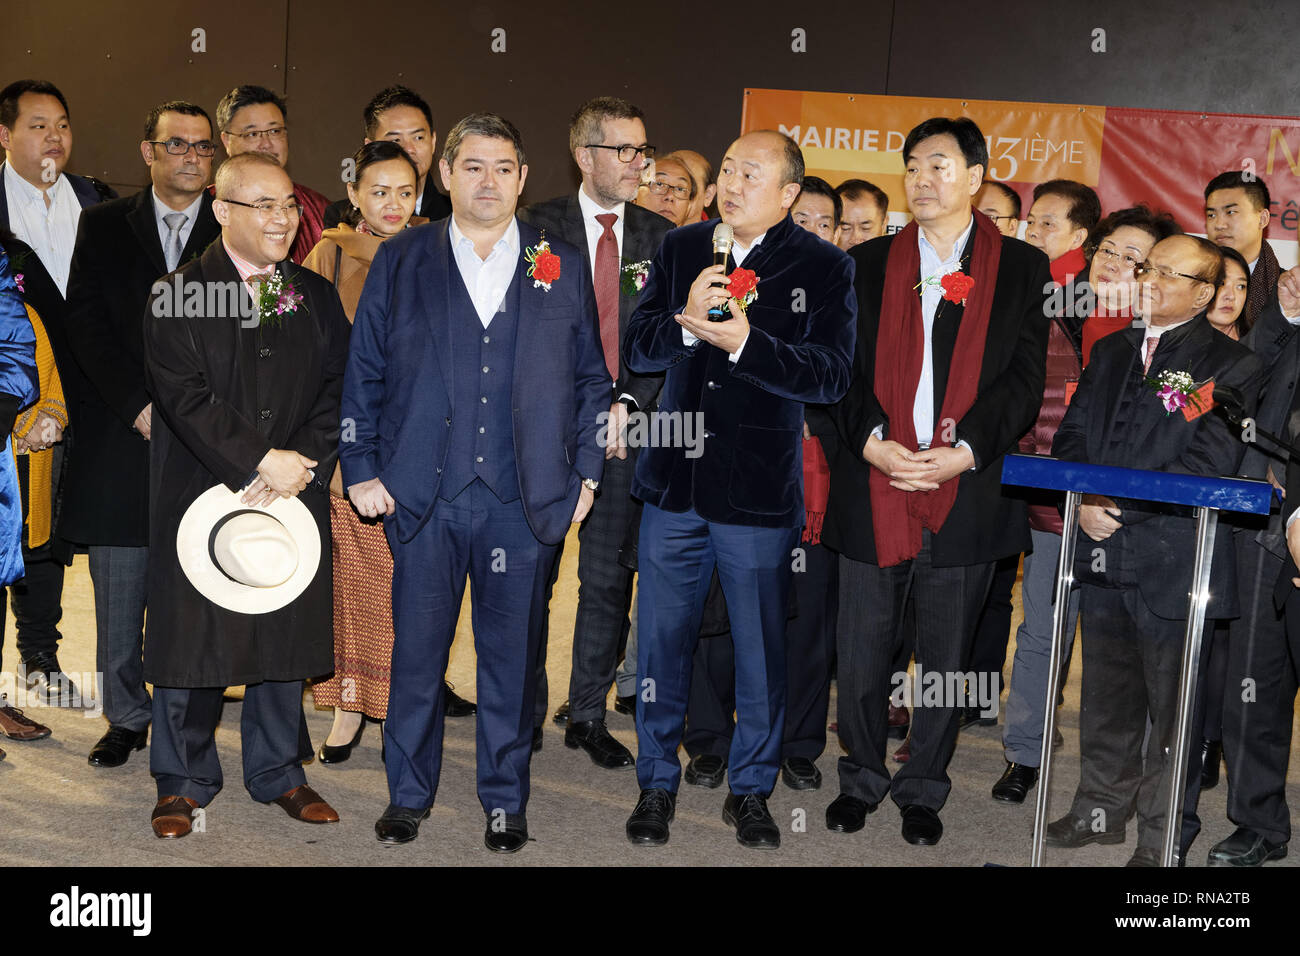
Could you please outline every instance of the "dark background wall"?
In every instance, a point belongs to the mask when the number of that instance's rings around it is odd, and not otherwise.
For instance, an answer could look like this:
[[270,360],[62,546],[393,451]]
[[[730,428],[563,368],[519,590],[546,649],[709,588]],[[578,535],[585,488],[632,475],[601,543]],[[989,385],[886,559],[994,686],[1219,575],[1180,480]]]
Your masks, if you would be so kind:
[[[627,97],[647,111],[649,137],[662,150],[692,147],[716,160],[738,129],[744,87],[998,99],[1289,115],[1296,111],[1294,71],[1300,60],[1300,4],[1289,2],[1186,3],[1167,0],[1080,3],[871,0],[811,4],[762,0],[727,5],[669,0],[653,4],[497,2],[458,4],[344,0],[222,0],[217,4],[45,1],[11,6],[0,34],[0,83],[27,76],[55,81],[70,99],[75,139],[70,170],[98,176],[126,192],[146,181],[137,146],[148,107],[165,99],[189,98],[213,112],[219,96],[238,83],[260,83],[288,94],[293,177],[333,196],[342,195],[339,163],[361,143],[360,109],[375,91],[395,81],[414,87],[431,102],[440,133],[469,111],[488,109],[502,113],[520,126],[531,162],[526,199],[542,199],[572,188],[578,178],[567,152],[567,117],[586,98],[607,93]],[[193,52],[192,30],[206,30],[206,52]],[[1106,31],[1106,53],[1090,51],[1097,28]],[[804,30],[807,52],[792,52],[793,30]],[[505,52],[491,52],[495,28],[505,30]]]

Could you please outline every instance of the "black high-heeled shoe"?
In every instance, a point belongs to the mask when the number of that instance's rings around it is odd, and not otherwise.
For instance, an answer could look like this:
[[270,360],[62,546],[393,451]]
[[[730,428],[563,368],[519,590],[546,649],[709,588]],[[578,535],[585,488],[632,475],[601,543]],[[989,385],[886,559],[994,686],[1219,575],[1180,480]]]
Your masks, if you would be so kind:
[[338,746],[330,746],[323,744],[317,754],[318,761],[322,764],[335,764],[344,762],[349,758],[352,750],[360,741],[365,724],[365,717],[363,716],[354,736],[347,744]]

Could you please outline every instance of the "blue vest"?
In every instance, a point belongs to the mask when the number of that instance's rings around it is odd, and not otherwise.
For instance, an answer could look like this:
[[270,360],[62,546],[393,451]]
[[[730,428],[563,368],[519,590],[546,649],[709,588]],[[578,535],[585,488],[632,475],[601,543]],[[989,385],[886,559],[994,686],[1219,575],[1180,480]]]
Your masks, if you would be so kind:
[[502,502],[516,501],[520,496],[515,457],[511,403],[513,372],[520,293],[520,273],[517,268],[502,305],[485,330],[458,269],[453,261],[450,268],[450,310],[453,380],[451,437],[439,488],[439,497],[450,501],[479,477]]

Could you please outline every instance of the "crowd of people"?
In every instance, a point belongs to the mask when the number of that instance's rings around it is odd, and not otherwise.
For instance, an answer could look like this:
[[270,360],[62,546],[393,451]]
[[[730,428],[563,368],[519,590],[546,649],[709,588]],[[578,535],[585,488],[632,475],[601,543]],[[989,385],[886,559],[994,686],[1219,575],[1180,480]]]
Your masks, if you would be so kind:
[[[1266,481],[1276,490],[1269,518],[1226,517],[1216,545],[1187,779],[1170,780],[1194,524],[1187,511],[1133,499],[1084,498],[1067,622],[1081,621],[1080,781],[1069,811],[1046,830],[1050,847],[1123,842],[1136,815],[1135,866],[1157,866],[1164,827],[1178,826],[1181,863],[1199,831],[1198,797],[1226,768],[1231,835],[1208,851],[1211,865],[1255,865],[1285,856],[1290,830],[1285,794],[1300,631],[1287,453],[1200,404],[1204,382],[1235,388],[1264,433],[1290,434],[1300,353],[1300,270],[1282,271],[1267,241],[1269,189],[1251,173],[1207,171],[1204,223],[1181,223],[1144,205],[1106,211],[1089,185],[1057,178],[1022,194],[987,176],[987,140],[971,119],[931,118],[910,131],[902,150],[908,225],[890,229],[888,194],[861,178],[834,185],[807,173],[798,145],[777,131],[741,135],[716,165],[690,148],[659,154],[636,105],[598,96],[573,114],[568,145],[582,182],[576,192],[519,207],[529,169],[519,131],[499,114],[472,113],[439,138],[431,108],[414,90],[394,85],[372,98],[339,201],[290,179],[288,109],[272,89],[236,86],[215,108],[168,100],[148,112],[139,149],[150,185],[127,198],[72,172],[70,105],[53,83],[22,79],[0,91],[0,319],[0,421],[13,449],[0,458],[0,565],[16,617],[18,688],[57,704],[82,699],[57,657],[64,571],[78,550],[88,553],[97,627],[97,694],[109,727],[87,757],[93,768],[118,768],[147,746],[158,793],[150,822],[158,837],[181,838],[223,785],[214,736],[226,688],[242,684],[242,768],[249,795],[309,824],[339,821],[302,766],[346,763],[369,722],[381,722],[389,801],[374,827],[380,843],[412,842],[437,795],[444,719],[476,716],[478,789],[488,849],[513,853],[528,841],[529,766],[548,717],[602,770],[635,769],[640,791],[625,830],[634,845],[667,843],[680,784],[728,789],[721,812],[745,847],[776,849],[782,835],[766,805],[773,788],[819,789],[833,679],[837,684],[838,794],[825,811],[828,830],[853,834],[888,796],[899,806],[908,844],[937,845],[959,731],[1001,721],[1006,765],[990,769],[993,800],[1021,804],[1038,782],[1048,685],[1054,596],[1063,529],[1059,497],[1002,485],[1006,454]],[[548,609],[566,533],[578,524],[578,600],[567,695],[552,716],[546,679]],[[477,703],[458,696],[444,677],[468,578],[477,664]],[[51,730],[0,697],[0,730],[14,742],[46,738]],[[317,749],[307,735],[303,682],[334,723]],[[608,731],[606,703],[613,688],[616,711],[635,718],[636,754]],[[1003,681],[1018,576],[1023,609],[1009,681]],[[1165,820],[1169,786],[1184,789],[1182,821]]]

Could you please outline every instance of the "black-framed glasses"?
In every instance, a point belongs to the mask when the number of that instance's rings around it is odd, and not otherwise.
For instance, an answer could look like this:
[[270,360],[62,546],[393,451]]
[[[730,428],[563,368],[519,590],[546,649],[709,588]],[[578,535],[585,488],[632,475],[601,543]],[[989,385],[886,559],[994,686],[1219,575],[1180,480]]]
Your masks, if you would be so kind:
[[182,156],[186,154],[193,148],[199,157],[211,157],[215,154],[216,148],[215,144],[209,140],[190,142],[178,137],[174,137],[166,141],[146,141],[152,145],[164,147],[168,154]]
[[1175,277],[1184,278],[1197,283],[1214,284],[1209,280],[1202,277],[1178,272],[1159,266],[1144,262],[1137,266],[1136,275],[1139,279],[1151,276],[1166,280]]
[[617,151],[618,159],[623,163],[629,164],[633,162],[638,154],[642,155],[647,162],[653,159],[656,151],[654,146],[648,145],[638,147],[627,144],[618,145],[588,144],[586,148],[597,148],[608,149]]
[[219,199],[218,201],[254,210],[259,216],[265,218],[277,211],[282,211],[287,217],[294,217],[300,215],[302,207],[295,201],[290,201],[282,204],[270,202],[250,203],[228,199]]
[[689,189],[685,187],[670,184],[659,180],[655,180],[646,184],[649,190],[656,195],[663,196],[670,192],[674,198],[683,201],[687,201],[692,197]]
[[999,215],[992,213],[984,213],[989,218],[996,224],[1002,220],[1006,219],[1014,221],[1018,221],[1019,217],[1015,215],[1008,214],[1004,215]]

